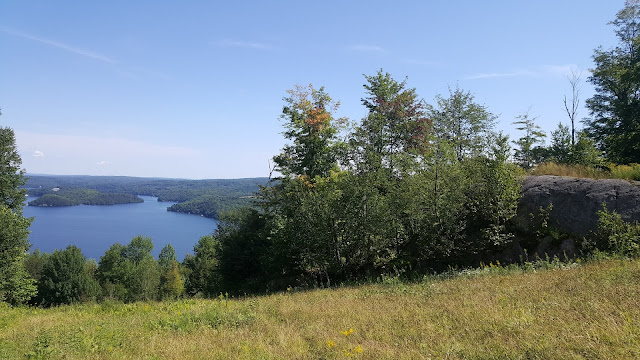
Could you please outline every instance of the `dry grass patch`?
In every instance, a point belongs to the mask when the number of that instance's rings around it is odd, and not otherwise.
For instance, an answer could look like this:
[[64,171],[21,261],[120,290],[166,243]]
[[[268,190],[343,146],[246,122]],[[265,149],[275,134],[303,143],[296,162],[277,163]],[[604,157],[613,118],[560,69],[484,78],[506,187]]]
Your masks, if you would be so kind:
[[572,177],[581,178],[606,179],[620,179],[640,181],[640,164],[620,165],[611,165],[606,168],[603,167],[599,168],[581,165],[573,165],[559,164],[550,162],[537,165],[536,167],[530,170],[530,175],[551,175]]
[[640,358],[640,261],[615,260],[552,270],[459,276],[446,280],[430,279],[414,284],[393,283],[286,293],[254,298],[202,300],[124,304],[112,303],[70,306],[51,309],[0,309],[0,358],[135,359],[337,359],[345,358],[385,359],[598,359],[605,358],[628,359]]

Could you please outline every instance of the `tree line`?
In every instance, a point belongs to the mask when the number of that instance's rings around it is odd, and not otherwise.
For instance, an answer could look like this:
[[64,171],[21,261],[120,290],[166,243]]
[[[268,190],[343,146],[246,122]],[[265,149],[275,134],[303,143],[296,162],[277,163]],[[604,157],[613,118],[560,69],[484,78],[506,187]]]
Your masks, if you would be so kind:
[[[582,131],[575,132],[576,99],[564,99],[572,128],[562,125],[552,133],[551,147],[540,146],[542,132],[531,115],[524,113],[514,122],[525,135],[515,141],[515,153],[507,136],[494,130],[496,117],[487,107],[476,102],[473,94],[458,87],[436,98],[435,104],[426,103],[405,80],[397,80],[382,70],[365,77],[363,104],[367,115],[356,123],[336,115],[340,105],[321,87],[299,86],[287,91],[281,116],[288,144],[273,158],[275,177],[254,196],[255,205],[225,212],[215,233],[202,238],[180,265],[170,247],[165,247],[157,260],[150,255],[153,244],[150,238],[136,237],[128,245],[114,244],[97,262],[87,261],[74,246],[48,254],[26,254],[29,219],[22,217],[23,177],[11,129],[2,128],[2,184],[0,241],[0,299],[11,302],[23,302],[30,298],[38,304],[51,305],[97,298],[110,298],[131,301],[192,295],[217,296],[220,292],[238,294],[278,291],[293,286],[325,286],[394,274],[418,274],[459,266],[468,266],[496,256],[517,236],[514,222],[524,170],[544,161],[598,165],[602,159],[620,163],[640,162],[638,112],[638,58],[640,39],[640,6],[630,1],[613,22],[622,45],[610,51],[596,49],[594,59],[596,66],[589,79],[596,87],[596,95],[586,102],[591,115]],[[605,211],[601,216],[601,228],[593,240],[585,241],[585,250],[617,251],[629,255],[638,254],[640,227],[628,225]]]

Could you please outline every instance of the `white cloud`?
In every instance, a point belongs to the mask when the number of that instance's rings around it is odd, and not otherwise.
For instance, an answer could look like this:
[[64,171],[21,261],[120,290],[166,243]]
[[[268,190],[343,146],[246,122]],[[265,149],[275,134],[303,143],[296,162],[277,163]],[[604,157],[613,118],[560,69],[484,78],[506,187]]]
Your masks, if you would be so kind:
[[32,156],[35,157],[44,157],[45,155],[42,151],[36,150],[34,150]]
[[509,72],[504,72],[500,73],[496,72],[490,73],[480,73],[469,76],[464,79],[470,80],[481,79],[495,78],[510,77],[535,76],[536,74],[534,71],[524,70],[523,71]]
[[36,133],[16,131],[16,137],[18,149],[42,149],[42,153],[47,155],[47,161],[36,161],[37,157],[29,156],[23,156],[23,166],[28,172],[54,174],[117,175],[146,176],[165,176],[173,174],[184,174],[176,177],[197,177],[193,173],[199,170],[200,165],[212,160],[200,151],[196,149],[179,146],[154,144],[116,137],[80,136]]
[[348,46],[348,49],[352,51],[373,52],[382,52],[385,50],[381,47],[376,45],[358,44],[354,45]]
[[224,39],[214,43],[222,47],[248,48],[251,49],[266,50],[271,48],[271,46],[267,44],[255,42],[241,41],[228,39]]
[[49,45],[78,55],[108,63],[116,63],[116,61],[109,57],[102,54],[86,50],[69,45],[59,42],[37,36],[32,35],[17,31],[9,30],[1,27],[0,31],[11,35],[34,41]]
[[565,65],[544,65],[528,69],[509,72],[502,72],[480,73],[466,77],[467,80],[486,79],[494,78],[517,77],[528,77],[551,76],[562,76],[564,77],[571,76],[573,71],[580,73],[579,67],[574,64],[569,64]]

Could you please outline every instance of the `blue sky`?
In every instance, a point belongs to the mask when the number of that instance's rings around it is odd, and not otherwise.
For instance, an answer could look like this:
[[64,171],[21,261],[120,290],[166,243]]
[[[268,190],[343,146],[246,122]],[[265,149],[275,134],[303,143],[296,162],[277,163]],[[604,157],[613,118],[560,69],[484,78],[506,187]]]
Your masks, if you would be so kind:
[[[398,80],[408,77],[408,82],[426,102],[434,104],[436,94],[448,94],[448,88],[458,86],[473,93],[477,101],[499,116],[497,128],[517,137],[513,124],[515,115],[529,110],[548,133],[567,119],[561,99],[571,91],[566,77],[572,69],[583,69],[581,103],[594,93],[587,81],[595,47],[609,48],[617,44],[613,29],[608,23],[624,5],[624,1],[465,1],[234,1],[0,1],[0,125],[14,128],[25,169],[31,173],[109,175],[190,178],[230,178],[268,176],[268,160],[284,146],[280,117],[285,90],[302,83],[322,87],[343,105],[337,114],[357,121],[366,115],[362,105],[364,74],[371,75],[381,68]],[[588,116],[587,110],[581,107],[578,117]]]

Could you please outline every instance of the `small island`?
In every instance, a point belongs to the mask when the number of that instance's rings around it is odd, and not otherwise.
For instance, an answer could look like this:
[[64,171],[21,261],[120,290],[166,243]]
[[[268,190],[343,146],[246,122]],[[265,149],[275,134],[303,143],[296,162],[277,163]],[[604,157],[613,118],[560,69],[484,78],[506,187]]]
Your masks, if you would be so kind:
[[74,188],[76,189],[59,190],[54,193],[48,193],[43,195],[37,199],[29,202],[29,206],[35,206],[48,207],[46,206],[56,207],[82,205],[110,205],[132,203],[139,203],[145,201],[136,195],[121,193],[103,193],[96,190],[90,189]]

